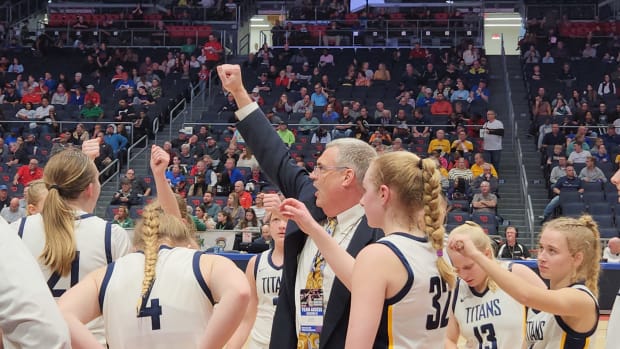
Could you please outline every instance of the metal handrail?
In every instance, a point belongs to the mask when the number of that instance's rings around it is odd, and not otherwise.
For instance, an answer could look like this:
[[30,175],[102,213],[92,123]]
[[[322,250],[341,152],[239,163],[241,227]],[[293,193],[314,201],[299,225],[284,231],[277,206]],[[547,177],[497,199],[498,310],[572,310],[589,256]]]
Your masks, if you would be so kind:
[[[8,1],[1,5],[0,6],[0,22],[6,22],[7,26],[6,30],[9,29],[8,26],[11,26],[18,22],[20,22],[42,9],[47,5],[47,1],[37,0],[23,0],[21,1]],[[4,12],[4,15],[1,14]]]
[[[74,41],[74,37],[83,38],[85,33],[92,34],[100,43],[104,32],[109,34],[114,37],[122,37],[123,34],[129,33],[129,42],[125,44],[120,43],[116,45],[112,43],[108,44],[109,48],[118,47],[129,47],[133,46],[157,48],[166,47],[180,47],[185,44],[184,38],[172,38],[166,28],[161,29],[156,26],[142,28],[120,29],[112,29],[100,27],[99,25],[90,28],[82,29],[77,29],[68,25],[61,27],[45,27],[42,31],[53,37],[58,37],[65,33],[67,38],[63,38],[64,42],[64,47],[73,47]],[[184,31],[188,37],[192,37],[197,44],[201,39],[201,34],[205,34],[200,30],[194,29]],[[150,37],[154,39],[161,39],[162,43],[152,43],[148,44],[142,43],[139,44],[134,41]],[[216,37],[225,38],[226,34],[226,30],[219,30],[211,28],[211,31]],[[226,46],[224,41],[220,40],[223,46]]]
[[526,220],[530,234],[530,246],[534,246],[534,212],[532,204],[531,196],[529,193],[529,183],[525,166],[523,162],[523,153],[520,140],[518,138],[518,125],[515,116],[514,107],[512,101],[512,93],[509,81],[510,81],[508,71],[505,50],[503,33],[501,36],[501,52],[502,64],[504,75],[504,81],[506,92],[506,102],[508,109],[508,115],[510,124],[513,128],[513,133],[510,139],[511,144],[517,153],[517,169],[521,174],[520,178],[522,191],[521,190],[522,199],[526,207]]
[[181,100],[170,110],[169,115],[169,139],[172,139],[172,126],[173,122],[177,119],[177,117],[185,111],[186,107],[186,99],[184,98]]
[[[466,28],[454,25],[454,23],[464,23],[466,20],[446,20],[447,25],[433,26],[423,25],[427,21],[417,20],[403,20],[385,21],[385,27],[379,28],[357,26],[350,28],[339,28],[340,36],[348,35],[351,39],[351,44],[347,46],[339,45],[344,48],[351,47],[367,47],[362,44],[355,41],[363,33],[376,37],[383,36],[386,46],[393,47],[411,47],[413,42],[417,42],[422,43],[424,47],[448,47],[457,45],[459,39],[464,37],[474,39],[480,42],[482,38],[483,32],[482,19],[477,19],[475,28]],[[261,44],[267,41],[267,37],[273,33],[283,33],[287,30],[261,30]],[[311,25],[327,25],[331,20],[313,21],[289,21],[293,23],[303,23]],[[450,45],[432,45],[432,41],[438,38],[451,39]],[[315,37],[311,40],[318,40],[318,46],[322,46],[325,33],[319,32],[318,38]],[[406,40],[407,42],[401,45],[398,40]],[[336,20],[335,22],[343,22],[348,23],[346,20]],[[308,34],[311,38],[311,28],[308,28]],[[273,46],[281,48],[282,44]],[[317,46],[315,42],[310,46]],[[430,44],[424,41],[431,40]],[[374,43],[371,47],[377,47]],[[448,31],[448,35],[444,34]]]
[[[50,125],[53,123],[59,124],[59,133],[63,133],[63,126],[66,124],[77,124],[94,125],[99,124],[104,125],[106,124],[123,125],[123,127],[130,126],[131,128],[130,136],[133,140],[133,122],[119,122],[111,120],[90,121],[80,120],[57,120],[53,121],[31,120],[2,120],[0,123],[5,124],[5,123],[12,124],[29,124],[34,123],[42,125]],[[102,129],[105,130],[105,128]]]
[[[182,125],[185,126],[201,126],[205,125],[218,126],[228,126],[235,125],[234,123],[216,122],[187,122]],[[449,124],[428,124],[420,125],[406,123],[408,127],[424,126],[425,127],[454,127]],[[320,123],[318,126],[356,126],[356,124],[351,125],[351,124],[325,123]],[[368,125],[372,127],[386,126],[391,127],[396,127],[402,124],[381,124],[373,123]],[[305,124],[295,123],[290,123],[285,121],[288,126],[299,126]],[[481,125],[462,125],[463,128],[477,127],[481,128]],[[277,123],[272,125],[277,126]]]
[[[127,149],[127,168],[131,168],[131,163],[136,157],[144,152],[148,149],[148,137],[149,136],[145,135],[139,139]],[[132,156],[132,152],[138,145],[142,144],[143,140],[145,142],[144,147],[140,149]]]
[[197,98],[203,99],[201,98],[205,97],[203,96],[203,92],[207,93],[205,92],[207,91],[201,91],[200,88],[200,83],[195,84],[191,83],[190,84],[190,110],[189,112],[191,116],[193,116],[194,108],[194,104]]
[[246,55],[250,53],[250,34],[248,33],[244,35],[239,39],[239,45],[237,50],[237,54],[240,55]]
[[527,199],[528,197],[527,206],[527,211],[529,216],[528,225],[528,226],[530,230],[530,248],[534,248],[536,245],[534,227],[534,222],[533,218],[534,216],[532,200],[531,195],[528,194]]
[[[119,185],[119,178],[118,174],[120,173],[120,163],[118,159],[115,159],[99,173],[99,179],[101,183],[101,186],[103,186],[112,180],[115,180],[117,188]],[[102,175],[106,174],[107,171],[113,167],[114,165],[116,168],[115,172],[109,174],[109,176],[102,181]]]

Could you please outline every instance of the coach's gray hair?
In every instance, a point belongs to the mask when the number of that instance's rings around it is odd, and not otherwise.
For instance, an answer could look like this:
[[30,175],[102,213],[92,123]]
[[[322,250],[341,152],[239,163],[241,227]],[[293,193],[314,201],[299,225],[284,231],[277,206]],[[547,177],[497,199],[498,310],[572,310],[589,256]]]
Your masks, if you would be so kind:
[[345,166],[350,168],[354,171],[357,183],[361,186],[366,172],[373,159],[377,157],[375,149],[368,144],[355,138],[339,138],[327,144],[326,148],[337,148],[338,152],[336,158],[336,162],[338,166]]

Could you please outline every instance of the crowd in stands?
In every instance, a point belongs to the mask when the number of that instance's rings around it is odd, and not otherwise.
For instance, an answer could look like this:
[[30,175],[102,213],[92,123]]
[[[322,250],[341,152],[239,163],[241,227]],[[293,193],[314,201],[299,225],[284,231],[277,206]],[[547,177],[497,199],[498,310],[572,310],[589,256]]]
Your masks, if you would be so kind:
[[620,125],[620,105],[617,87],[620,82],[620,37],[618,32],[606,22],[572,23],[579,27],[592,27],[585,35],[568,30],[572,22],[563,23],[541,20],[529,20],[528,32],[520,43],[524,78],[529,93],[531,109],[531,122],[530,133],[534,138],[541,155],[541,168],[549,190],[550,201],[540,218],[545,221],[560,213],[569,216],[588,211],[599,224],[603,237],[618,236],[617,222],[614,215],[618,199],[616,191],[612,189],[609,180],[620,163],[620,137],[617,132]]
[[[65,148],[80,147],[83,142],[92,138],[98,138],[100,143],[100,156],[94,160],[104,180],[112,171],[106,168],[116,161],[125,166],[128,148],[134,144],[144,146],[144,136],[153,137],[152,124],[156,119],[163,121],[162,115],[168,111],[170,100],[175,98],[189,82],[189,70],[183,72],[183,67],[176,69],[173,63],[180,59],[181,53],[154,50],[145,52],[132,49],[108,49],[104,43],[93,48],[83,47],[66,51],[60,56],[52,55],[48,57],[50,64],[42,67],[36,65],[41,60],[31,55],[12,52],[0,58],[0,215],[10,222],[25,215],[27,192],[30,182],[42,178],[42,169],[50,156]],[[115,200],[127,204],[128,214],[131,206],[145,204],[141,196],[150,194],[144,189],[139,196],[129,194],[124,185]]]
[[[501,138],[504,126],[493,131],[494,112],[487,109],[490,94],[487,84],[489,66],[483,52],[469,43],[462,46],[436,52],[416,45],[411,51],[388,54],[389,59],[380,61],[378,57],[356,55],[343,51],[337,53],[330,50],[295,50],[286,45],[280,50],[265,45],[256,53],[249,56],[243,67],[250,96],[259,104],[298,164],[312,172],[315,160],[329,140],[345,137],[354,137],[370,143],[380,153],[392,151],[411,151],[435,158],[444,175],[443,186],[453,205],[453,210],[465,217],[472,213],[475,219],[481,216],[490,232],[497,232],[496,208],[498,204],[498,175],[499,157],[492,158],[491,135]],[[177,137],[164,143],[163,148],[172,155],[167,177],[174,190],[183,197],[206,229],[242,229],[257,216],[258,224],[249,223],[251,227],[260,228],[261,193],[278,192],[262,174],[259,165],[235,127],[237,106],[232,96],[221,93],[214,97],[215,111],[206,112],[198,125],[180,129]],[[486,162],[485,155],[497,163]],[[134,189],[135,193],[143,193],[143,189]],[[119,197],[124,197],[121,189]]]

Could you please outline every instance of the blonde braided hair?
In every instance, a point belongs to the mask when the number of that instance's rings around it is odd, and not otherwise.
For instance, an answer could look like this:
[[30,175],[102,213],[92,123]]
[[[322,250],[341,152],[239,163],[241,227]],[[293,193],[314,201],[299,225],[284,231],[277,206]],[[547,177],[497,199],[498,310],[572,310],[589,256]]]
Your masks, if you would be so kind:
[[143,212],[142,226],[140,230],[143,250],[145,258],[144,269],[144,274],[140,296],[138,302],[137,311],[139,315],[140,310],[146,301],[147,295],[155,280],[156,274],[156,270],[155,270],[158,257],[159,239],[160,215],[162,214],[161,207],[155,204],[151,204],[146,207]]
[[422,165],[422,177],[424,185],[423,197],[424,209],[424,230],[430,241],[433,248],[438,251],[437,266],[440,275],[448,284],[451,289],[455,286],[456,278],[453,268],[449,264],[443,256],[445,229],[443,223],[444,222],[445,210],[441,208],[445,203],[442,194],[441,179],[441,175],[434,160],[430,159],[421,159]]
[[[443,224],[446,209],[441,189],[441,177],[434,160],[428,159],[423,160],[413,153],[405,152],[393,152],[382,155],[375,159],[373,165],[372,181],[376,186],[387,185],[396,192],[400,202],[412,212],[410,224],[410,229],[420,228],[429,239],[431,245],[437,252],[437,268],[442,279],[447,282],[450,288],[454,287],[456,279],[453,269],[443,256],[443,242],[445,230]],[[424,212],[424,219],[419,219],[418,212]]]

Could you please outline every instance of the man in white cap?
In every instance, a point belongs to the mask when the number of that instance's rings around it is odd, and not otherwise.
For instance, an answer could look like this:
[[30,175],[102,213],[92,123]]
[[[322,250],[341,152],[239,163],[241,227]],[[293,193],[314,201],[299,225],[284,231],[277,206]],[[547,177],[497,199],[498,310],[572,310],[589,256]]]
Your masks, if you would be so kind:
[[260,96],[260,91],[258,87],[254,87],[250,96],[253,100],[255,102],[261,106],[265,105],[264,104],[264,101],[261,95]]
[[95,91],[94,85],[91,84],[86,86],[87,91],[85,97],[84,96],[85,103],[89,101],[91,101],[95,106],[99,106],[101,103],[101,97],[99,93]]

